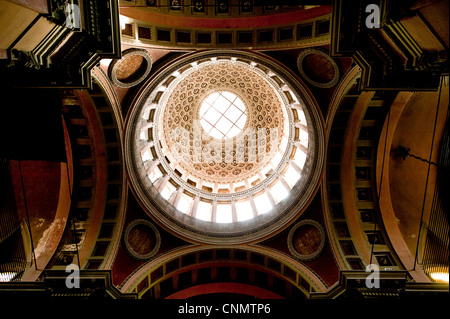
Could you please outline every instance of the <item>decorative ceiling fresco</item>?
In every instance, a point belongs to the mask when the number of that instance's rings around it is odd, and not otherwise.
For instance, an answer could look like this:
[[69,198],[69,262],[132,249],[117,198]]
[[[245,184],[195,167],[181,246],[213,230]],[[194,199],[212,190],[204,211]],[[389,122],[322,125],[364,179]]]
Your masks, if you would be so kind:
[[288,299],[299,307],[313,300],[437,300],[448,297],[448,201],[449,179],[448,90],[448,13],[448,1],[323,1],[269,2],[240,0],[20,1],[0,1],[0,68],[3,114],[0,118],[0,167],[2,188],[0,218],[0,296],[59,300],[62,296],[96,300],[121,299],[208,301]]

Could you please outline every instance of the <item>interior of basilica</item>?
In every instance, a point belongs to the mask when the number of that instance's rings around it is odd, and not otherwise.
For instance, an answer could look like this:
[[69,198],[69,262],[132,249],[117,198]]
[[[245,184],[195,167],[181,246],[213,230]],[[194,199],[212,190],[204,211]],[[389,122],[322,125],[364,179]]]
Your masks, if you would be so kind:
[[449,131],[449,0],[308,0],[288,1],[228,0],[0,0],[0,89],[1,93],[0,140],[0,297],[28,297],[50,299],[243,300],[287,299],[302,302],[313,300],[407,300],[449,297],[450,136]]

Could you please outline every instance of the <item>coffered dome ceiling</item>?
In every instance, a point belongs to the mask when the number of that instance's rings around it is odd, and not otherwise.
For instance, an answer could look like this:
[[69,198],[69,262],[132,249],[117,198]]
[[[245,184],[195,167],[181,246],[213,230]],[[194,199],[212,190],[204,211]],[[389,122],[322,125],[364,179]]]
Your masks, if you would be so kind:
[[[0,128],[5,138],[1,148],[0,169],[3,201],[0,210],[0,296],[51,298],[65,297],[167,299],[204,297],[208,299],[255,298],[292,298],[306,304],[304,299],[406,299],[448,297],[448,184],[445,170],[448,166],[448,1],[410,1],[399,6],[391,1],[380,2],[380,28],[367,28],[366,1],[314,1],[314,6],[305,5],[243,0],[137,0],[43,1],[13,0],[0,2],[1,31],[0,64],[4,104]],[[375,290],[368,289],[367,270],[378,272],[381,286]],[[67,270],[79,270],[80,289],[70,289]],[[37,143],[22,144],[31,136]],[[78,13],[76,3],[87,4]]]
[[196,53],[184,56],[163,71],[156,74],[138,94],[127,125],[127,136],[128,166],[133,186],[143,205],[151,215],[169,228],[189,238],[206,242],[240,242],[254,240],[285,225],[300,213],[314,191],[321,172],[323,153],[323,136],[321,119],[312,99],[298,81],[274,62],[262,56],[239,51],[217,51]]
[[[157,135],[161,140],[163,147],[173,151],[167,154],[170,160],[178,162],[182,171],[189,174],[191,180],[212,184],[227,184],[227,190],[234,190],[239,183],[249,179],[267,166],[274,156],[278,148],[287,145],[287,138],[282,139],[284,133],[289,134],[288,121],[284,121],[282,102],[279,94],[262,75],[247,63],[225,59],[205,62],[186,71],[167,96],[166,105],[162,115],[157,117],[160,121],[161,134]],[[238,133],[233,139],[220,138],[222,131],[225,135],[231,131]],[[258,145],[254,134],[262,134]],[[229,112],[219,119],[221,109]],[[210,99],[213,104],[212,108],[206,108]],[[235,96],[239,100],[228,108],[230,102],[236,101]],[[242,129],[232,123],[242,124]],[[267,131],[259,133],[259,129]],[[185,140],[182,133],[187,134]],[[303,143],[307,144],[306,137]]]

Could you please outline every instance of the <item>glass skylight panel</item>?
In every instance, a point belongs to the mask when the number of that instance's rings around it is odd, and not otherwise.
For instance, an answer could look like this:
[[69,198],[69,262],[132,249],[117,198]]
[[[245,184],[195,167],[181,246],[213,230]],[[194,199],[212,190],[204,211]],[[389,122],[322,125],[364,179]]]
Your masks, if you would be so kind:
[[243,112],[245,112],[246,109],[244,103],[238,98],[232,103],[236,106]]
[[[200,121],[205,132],[215,138],[219,139],[230,138],[240,133],[246,122],[247,117],[245,107],[241,100],[234,94],[229,92],[216,92],[207,97],[204,101],[199,111]],[[238,105],[232,104],[237,103]]]
[[208,134],[215,138],[219,139],[223,139],[224,138],[224,134],[220,132],[220,131],[215,128],[213,128]]
[[243,113],[243,112],[233,105],[232,105],[226,110],[225,114],[226,118],[230,120],[230,121],[234,123],[235,122],[240,118]]
[[203,121],[202,124],[203,127],[206,132],[210,132],[213,127],[213,125],[212,125],[206,121]]
[[206,113],[205,114],[203,118],[204,119],[210,123],[210,124],[215,125],[220,118],[223,115],[214,108],[210,107]]
[[220,93],[216,92],[217,93],[214,93],[208,96],[205,100],[209,105],[212,105],[215,100],[219,97]]
[[233,102],[236,100],[237,96],[232,93],[228,92],[222,92],[221,94],[228,100],[232,103]]
[[219,121],[216,123],[215,127],[225,135],[227,134],[230,129],[233,125],[233,123],[226,118],[225,117],[221,117]]
[[227,136],[228,136],[232,137],[237,135],[238,134],[243,130],[236,126],[234,126],[228,131]]
[[243,130],[244,127],[247,119],[247,117],[244,113],[236,122],[235,125],[241,130]]
[[202,118],[209,109],[211,107],[209,103],[204,102],[200,108],[199,113],[200,118]]
[[214,108],[222,113],[223,113],[227,110],[231,103],[230,101],[225,98],[221,95],[216,100],[212,105]]

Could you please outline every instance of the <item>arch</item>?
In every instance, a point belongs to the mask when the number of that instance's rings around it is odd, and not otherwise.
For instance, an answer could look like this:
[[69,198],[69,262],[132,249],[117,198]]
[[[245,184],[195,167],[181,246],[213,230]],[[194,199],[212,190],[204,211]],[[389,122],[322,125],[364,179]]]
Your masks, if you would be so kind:
[[[288,256],[276,251],[256,246],[190,246],[192,247],[177,250],[154,259],[145,264],[127,278],[121,285],[120,290],[125,293],[136,292],[141,297],[151,288],[171,277],[201,269],[211,269],[219,267],[230,268],[247,268],[254,271],[267,274],[278,279],[298,290],[302,295],[309,297],[310,292],[325,292],[328,288],[316,274],[308,268]],[[240,282],[240,283],[255,286],[255,282]],[[190,286],[195,286],[203,282],[192,282]],[[238,283],[240,278],[236,277],[233,281]],[[175,291],[167,295],[172,295]]]
[[203,295],[222,293],[239,294],[246,295],[260,299],[285,299],[281,296],[271,291],[255,286],[246,284],[229,282],[231,283],[213,283],[197,285],[174,293],[165,299],[185,299],[195,297],[200,297]]

